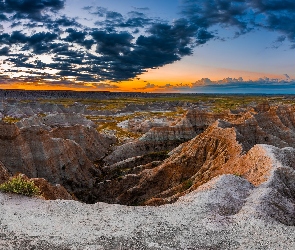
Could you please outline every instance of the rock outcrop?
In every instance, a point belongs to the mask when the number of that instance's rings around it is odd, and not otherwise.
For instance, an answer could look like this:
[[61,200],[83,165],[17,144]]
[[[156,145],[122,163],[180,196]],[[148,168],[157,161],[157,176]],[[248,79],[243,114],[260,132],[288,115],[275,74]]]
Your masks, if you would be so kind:
[[48,130],[43,129],[39,127],[34,127],[19,129],[16,125],[10,124],[2,124],[0,127],[0,159],[11,174],[22,173],[26,175],[30,178],[44,178],[48,181],[54,184],[61,184],[70,191],[75,193],[75,195],[83,200],[87,200],[87,195],[83,196],[85,191],[93,187],[95,177],[100,176],[100,171],[88,158],[85,152],[77,143],[72,140],[57,138],[52,137]]
[[4,183],[5,182],[9,179],[9,175],[8,171],[2,162],[0,160],[0,184]]
[[[0,129],[0,145],[3,149],[0,153],[0,160],[4,163],[10,174],[21,172],[32,178],[44,178],[51,183],[62,185],[79,199],[89,202],[101,201],[131,205],[158,205],[175,202],[180,197],[189,193],[218,176],[225,174],[232,174],[246,178],[253,186],[258,186],[267,181],[272,171],[272,161],[269,157],[264,146],[258,144],[274,145],[278,148],[295,147],[295,121],[294,108],[290,106],[271,106],[265,103],[256,107],[233,112],[214,113],[198,109],[192,109],[174,126],[153,128],[137,140],[113,148],[115,137],[99,134],[89,121],[81,115],[69,114],[57,114],[40,117],[35,116],[21,121],[17,125],[1,124]],[[8,153],[10,148],[14,149],[12,153]]]
[[[293,109],[287,106],[269,107],[265,105],[250,112],[237,115],[231,115],[213,123],[204,131],[191,140],[178,146],[169,153],[170,157],[161,164],[155,165],[140,172],[128,172],[116,179],[109,180],[98,185],[98,199],[106,196],[109,203],[159,205],[176,201],[180,197],[192,191],[217,176],[224,174],[233,174],[244,177],[254,185],[259,186],[268,179],[272,169],[272,162],[264,147],[257,144],[275,145],[280,148],[289,147],[294,147],[294,138],[295,134]],[[139,154],[147,150],[144,146],[156,144],[145,144],[148,140],[139,139],[139,141],[121,146],[114,151],[109,157],[113,156],[112,161],[124,160],[120,155],[126,158],[133,153]],[[204,130],[213,119],[210,114],[206,119],[198,120],[189,115],[190,119],[184,119],[183,124],[195,124],[195,132],[200,129],[204,121]],[[158,137],[153,138],[154,141],[169,141],[169,137]],[[169,131],[165,130],[162,134],[167,135]],[[114,165],[120,165],[120,161]],[[117,192],[109,191],[117,189]],[[177,137],[171,136],[172,140]],[[160,131],[158,127],[154,130]]]
[[76,126],[57,127],[50,131],[50,135],[54,138],[58,138],[67,139],[74,141],[81,147],[87,156],[89,160],[93,162],[98,161],[105,157],[110,150],[112,145],[116,143],[116,138],[117,137],[103,134],[99,134],[95,128],[91,127],[87,127],[80,125],[74,125]]
[[109,156],[104,159],[105,163],[109,165],[127,159],[131,157],[140,156],[153,152],[164,151],[170,151],[180,144],[193,138],[203,132],[212,124],[217,120],[222,119],[229,121],[239,121],[244,119],[250,115],[248,112],[240,114],[234,114],[227,112],[218,114],[198,109],[190,109],[180,122],[173,126],[155,127],[151,129],[139,139],[133,142],[127,143],[117,147]]
[[62,127],[80,125],[82,125],[86,127],[96,127],[95,123],[87,119],[83,116],[79,114],[67,113],[59,113],[55,114],[48,114],[48,115],[44,117],[35,115],[28,118],[25,118],[15,124],[20,128],[27,128],[33,126],[38,126],[57,127],[57,126]]
[[53,185],[43,178],[32,178],[28,180],[35,182],[33,183],[39,188],[41,197],[47,200],[58,200],[56,199],[65,200],[72,200],[74,199],[72,195],[68,193],[68,192],[62,185],[58,184]]

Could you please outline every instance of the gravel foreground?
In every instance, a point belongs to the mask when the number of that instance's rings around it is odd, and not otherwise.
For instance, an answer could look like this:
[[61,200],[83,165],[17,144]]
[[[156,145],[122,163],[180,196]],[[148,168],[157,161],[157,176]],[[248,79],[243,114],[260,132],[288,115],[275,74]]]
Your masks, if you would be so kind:
[[295,233],[294,226],[287,226],[259,213],[255,212],[253,207],[254,198],[259,196],[264,191],[262,187],[255,188],[246,180],[233,175],[223,175],[205,184],[195,191],[183,197],[177,203],[155,207],[131,207],[113,204],[98,203],[91,205],[85,204],[75,201],[48,201],[16,195],[0,193],[0,249],[127,249],[277,249],[295,249]]

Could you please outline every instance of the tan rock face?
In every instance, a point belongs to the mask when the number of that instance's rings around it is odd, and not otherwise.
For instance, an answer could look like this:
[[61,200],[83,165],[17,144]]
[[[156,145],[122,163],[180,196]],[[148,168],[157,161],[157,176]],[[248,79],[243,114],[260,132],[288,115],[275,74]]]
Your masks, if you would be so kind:
[[217,120],[222,120],[234,123],[240,123],[246,119],[253,117],[249,112],[243,112],[240,114],[233,114],[228,112],[218,113],[214,113],[197,109],[190,109],[179,123],[174,126],[156,127],[150,130],[138,140],[118,147],[108,156],[104,160],[107,165],[111,165],[123,160],[130,158],[130,157],[141,156],[151,152],[154,152],[168,150],[170,151],[182,143],[192,139],[196,136],[202,133]]
[[118,147],[110,154],[104,160],[107,165],[111,165],[129,158],[137,156],[141,156],[153,152],[164,151],[171,150],[182,143],[187,141],[193,138],[197,135],[205,131],[208,127],[218,119],[226,118],[226,117],[230,120],[235,120],[240,119],[243,115],[235,115],[227,113],[216,114],[197,109],[193,110],[189,110],[180,122],[174,126],[164,127],[155,127],[150,130],[138,140],[133,142],[128,143]]
[[[216,176],[227,174],[233,174],[245,178],[255,186],[259,186],[268,181],[275,164],[275,159],[271,157],[267,147],[259,144],[266,144],[273,145],[279,148],[290,147],[295,148],[295,115],[294,108],[287,106],[274,107],[264,104],[253,109],[235,114],[227,112],[216,114],[199,110],[190,110],[182,120],[175,126],[153,128],[139,140],[116,147],[114,151],[109,154],[115,139],[98,134],[94,128],[81,125],[71,126],[56,126],[52,129],[40,126],[19,129],[13,125],[0,125],[0,159],[11,174],[19,172],[26,174],[31,178],[44,178],[50,183],[63,185],[70,193],[74,193],[78,199],[90,202],[101,201],[132,205],[158,205],[174,202],[180,197],[196,189]],[[295,165],[294,156],[287,157],[287,152],[281,161],[288,166]],[[93,164],[97,161],[106,164],[100,169]],[[166,160],[167,150],[172,150]]]
[[1,184],[8,180],[9,178],[9,174],[6,168],[2,162],[0,160],[0,184]]
[[31,178],[33,179],[29,179],[34,182],[34,183],[40,190],[42,197],[47,200],[54,200],[58,199],[67,200],[73,200],[73,198],[67,191],[64,187],[59,184],[53,185],[51,184],[43,178]]
[[8,124],[1,122],[0,125],[0,140],[12,140],[16,138],[19,134],[20,133],[19,129],[16,128],[14,124]]
[[[251,113],[247,112],[236,116],[229,114],[229,116],[222,114],[223,120],[216,121],[210,125],[207,129],[191,140],[182,144],[171,152],[170,157],[161,164],[154,167],[145,169],[139,173],[125,175],[115,180],[110,180],[105,184],[101,183],[98,188],[98,197],[100,197],[99,190],[102,190],[103,196],[108,198],[109,202],[118,202],[122,204],[134,204],[157,205],[173,202],[181,196],[196,189],[201,185],[209,181],[214,177],[225,174],[232,174],[244,177],[257,187],[268,180],[274,165],[274,161],[265,147],[257,144],[264,144],[275,145],[280,148],[288,146],[295,147],[294,113],[292,108],[287,106],[271,107],[264,105],[264,107],[259,107]],[[216,118],[211,113],[207,117],[204,113],[200,118],[194,118],[199,112],[189,112],[187,117],[183,121],[185,129],[182,132],[193,124],[200,128],[203,123],[203,129]],[[151,130],[141,143],[147,143],[149,138],[154,141],[169,140],[167,136],[172,131],[176,132],[175,128],[166,131],[162,128],[156,128]],[[294,165],[294,160],[289,159],[288,166]],[[108,192],[119,186],[118,192]],[[152,137],[154,131],[159,132],[159,135]],[[134,145],[139,145],[137,141]],[[163,134],[159,131],[163,130]]]
[[[10,134],[17,135],[13,137],[3,137],[0,141],[0,158],[11,174],[22,173],[31,178],[44,178],[50,182],[56,184],[61,184],[64,186],[70,191],[74,192],[83,199],[83,190],[92,188],[94,180],[94,176],[99,176],[100,172],[87,157],[83,149],[78,144],[71,140],[66,140],[59,138],[52,138],[49,132],[39,127],[33,127],[19,130],[14,124],[9,127],[10,131]],[[5,127],[7,125],[1,125]]]
[[57,138],[68,139],[76,142],[83,149],[87,156],[92,162],[97,161],[103,158],[107,154],[110,149],[110,146],[116,142],[116,138],[113,136],[108,136],[99,134],[95,128],[82,126],[83,125],[75,125],[77,126],[62,127],[58,127],[53,129],[50,133],[52,137]]

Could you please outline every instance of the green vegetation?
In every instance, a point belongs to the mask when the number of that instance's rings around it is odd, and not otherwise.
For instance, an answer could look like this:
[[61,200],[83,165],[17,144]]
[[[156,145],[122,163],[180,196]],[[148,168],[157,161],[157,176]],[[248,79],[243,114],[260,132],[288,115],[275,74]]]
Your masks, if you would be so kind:
[[14,118],[12,117],[7,116],[3,118],[2,121],[4,121],[6,123],[12,124],[16,123],[22,119],[16,118]]
[[242,174],[238,173],[234,173],[233,175],[240,177],[242,177]]
[[193,181],[191,179],[187,179],[189,180],[184,181],[182,185],[183,192],[184,191],[188,189],[193,185]]
[[181,117],[185,112],[186,111],[180,108],[175,111],[167,112],[135,112],[132,114],[125,115],[119,116],[86,116],[87,119],[91,120],[97,124],[97,128],[98,132],[102,132],[113,131],[118,139],[119,144],[123,142],[126,138],[132,139],[136,139],[142,136],[143,133],[130,131],[127,129],[119,127],[118,124],[123,121],[129,120],[140,117],[144,117],[144,120],[159,118],[164,117],[170,118],[168,117],[174,118]]
[[66,107],[68,107],[74,104],[75,102],[75,100],[71,98],[59,98],[55,99],[38,99],[38,102],[43,103],[48,103],[55,104],[59,105],[60,104]]
[[150,157],[155,160],[164,160],[169,157],[168,153],[170,152],[168,151],[159,151],[157,152],[152,152],[146,155],[146,156]]
[[33,181],[30,181],[26,179],[21,175],[16,175],[18,176],[13,177],[8,181],[0,185],[0,190],[4,192],[15,193],[24,195],[29,196],[40,195],[40,191],[38,187],[35,185]]
[[[90,120],[91,120],[97,124],[97,130],[100,132],[115,134],[118,139],[118,143],[119,145],[130,139],[133,140],[141,137],[143,133],[136,131],[130,131],[129,129],[119,127],[118,124],[123,121],[135,119],[146,120],[165,117],[172,120],[176,123],[178,119],[184,115],[187,111],[184,104],[189,104],[186,106],[196,105],[194,106],[205,108],[215,113],[220,113],[228,110],[243,109],[253,105],[267,101],[271,104],[285,104],[294,105],[295,101],[294,98],[282,95],[283,96],[271,96],[231,95],[217,95],[195,94],[171,94],[163,95],[151,94],[153,95],[142,97],[122,97],[115,96],[108,99],[88,99],[60,98],[56,100],[46,99],[38,100],[43,103],[52,103],[64,105],[66,107],[79,103],[85,105],[87,110],[94,111],[110,111],[110,115],[89,115],[85,117]],[[131,104],[135,106],[139,105],[152,105],[160,107],[165,103],[169,103],[174,106],[174,111],[166,111],[168,110],[154,112],[146,111],[137,111],[117,116],[116,112],[120,113],[124,108]],[[6,121],[11,123],[19,121],[16,119],[7,117]],[[43,116],[43,114],[39,114],[39,116]]]

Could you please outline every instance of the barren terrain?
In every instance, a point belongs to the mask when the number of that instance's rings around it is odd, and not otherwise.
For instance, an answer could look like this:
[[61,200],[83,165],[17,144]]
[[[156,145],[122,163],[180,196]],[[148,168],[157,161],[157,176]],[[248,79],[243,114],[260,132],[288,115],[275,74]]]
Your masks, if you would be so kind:
[[44,92],[1,91],[0,119],[0,185],[19,172],[41,189],[40,197],[29,197],[8,193],[0,193],[0,245],[5,249],[211,249],[294,249],[295,201],[295,102],[294,96],[220,96],[168,94],[113,93],[89,93],[87,99],[87,93],[57,92]]

